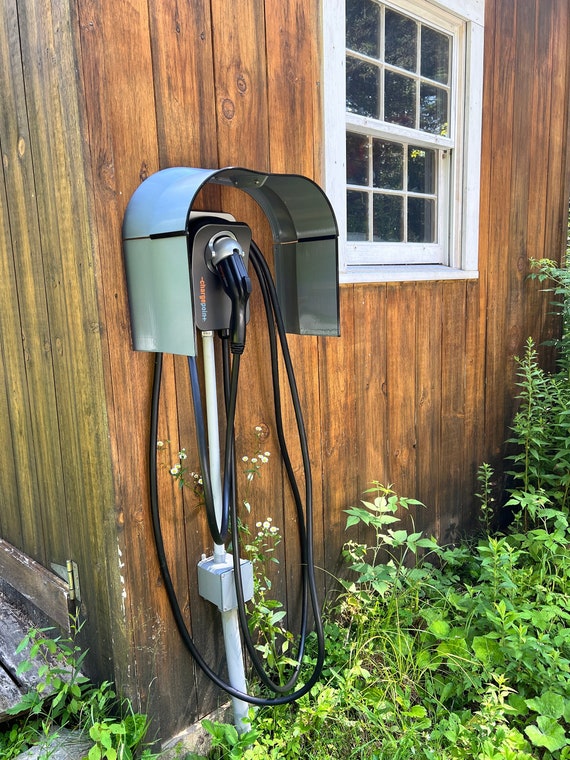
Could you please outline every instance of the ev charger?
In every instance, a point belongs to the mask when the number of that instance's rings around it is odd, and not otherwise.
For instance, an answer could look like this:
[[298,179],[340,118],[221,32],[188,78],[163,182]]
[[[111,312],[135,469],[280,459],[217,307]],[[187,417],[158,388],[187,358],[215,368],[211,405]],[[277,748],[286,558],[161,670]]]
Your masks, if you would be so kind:
[[[282,705],[309,692],[323,668],[325,647],[314,573],[310,461],[302,414],[284,333],[339,336],[338,229],[331,205],[323,191],[311,179],[298,175],[267,174],[234,167],[217,170],[175,167],[152,174],[135,191],[127,207],[123,224],[123,246],[134,350],[156,352],[151,409],[150,440],[151,467],[149,480],[152,521],[159,563],[176,624],[189,651],[206,675],[233,698],[236,729],[247,730],[248,705]],[[294,487],[301,548],[304,606],[298,644],[298,663],[286,684],[274,682],[262,667],[248,628],[245,604],[254,596],[253,563],[239,557],[238,518],[235,495],[235,410],[241,354],[244,348],[251,284],[247,270],[249,257],[272,311],[267,312],[269,329],[279,334],[292,401],[295,411],[305,477],[306,504],[303,512],[298,487]],[[156,462],[162,353],[180,354],[188,357],[201,468],[203,472],[206,514],[215,551],[212,557],[203,556],[198,565],[198,589],[201,596],[217,606],[221,615],[229,683],[221,678],[202,657],[187,628],[171,579],[160,530]],[[273,276],[247,225],[227,213],[198,211],[192,207],[200,190],[208,183],[241,189],[258,203],[270,224],[273,240]],[[225,458],[222,489],[214,333],[222,337],[227,375]],[[309,598],[319,650],[310,677],[296,687],[305,650]],[[248,694],[242,654],[242,642],[262,682],[277,696],[268,698]],[[205,426],[197,368],[197,331],[201,331],[206,405]],[[226,553],[225,542],[231,522],[234,556]],[[276,359],[272,352],[272,372],[275,387]]]
[[[194,244],[193,223],[203,217],[234,222],[229,214],[193,210],[193,204],[201,188],[208,183],[237,187],[255,199],[265,213],[273,234],[275,279],[286,330],[290,333],[339,336],[338,275],[338,230],[335,217],[326,195],[314,182],[300,175],[266,174],[240,168],[213,170],[176,167],[162,170],[148,177],[135,191],[126,209],[123,226],[124,253],[134,350],[196,356],[195,329],[204,329],[192,290],[197,277],[192,268],[203,265],[203,255],[193,256]],[[242,247],[247,254],[248,244]]]

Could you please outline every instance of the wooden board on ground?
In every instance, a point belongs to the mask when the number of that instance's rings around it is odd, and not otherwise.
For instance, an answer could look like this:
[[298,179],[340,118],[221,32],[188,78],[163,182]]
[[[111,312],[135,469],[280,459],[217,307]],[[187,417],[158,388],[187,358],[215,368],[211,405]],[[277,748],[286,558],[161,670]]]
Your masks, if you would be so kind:
[[18,665],[28,657],[27,649],[20,653],[16,653],[18,646],[28,632],[34,625],[25,613],[9,602],[5,596],[0,593],[0,723],[12,718],[6,711],[17,704],[25,693],[38,683],[38,667],[42,664],[41,660],[32,663],[31,668],[21,675],[17,673]]

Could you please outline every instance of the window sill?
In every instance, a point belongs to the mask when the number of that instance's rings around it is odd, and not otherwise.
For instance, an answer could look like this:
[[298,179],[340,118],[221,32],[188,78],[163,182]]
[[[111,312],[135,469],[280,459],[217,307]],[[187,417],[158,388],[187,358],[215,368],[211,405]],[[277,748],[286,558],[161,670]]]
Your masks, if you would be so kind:
[[341,284],[348,283],[378,283],[404,281],[431,281],[477,279],[479,274],[477,270],[466,270],[439,265],[424,265],[380,266],[370,266],[354,265],[347,267],[344,271],[340,270],[339,279]]

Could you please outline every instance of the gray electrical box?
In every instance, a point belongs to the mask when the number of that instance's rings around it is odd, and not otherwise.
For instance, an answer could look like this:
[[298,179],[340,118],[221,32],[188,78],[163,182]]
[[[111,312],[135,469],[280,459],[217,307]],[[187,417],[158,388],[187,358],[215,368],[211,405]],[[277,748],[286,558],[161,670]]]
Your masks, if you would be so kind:
[[[228,554],[223,563],[216,561],[214,556],[201,560],[198,564],[198,589],[201,596],[214,604],[223,612],[237,608],[237,597],[235,588],[233,558]],[[252,599],[254,591],[253,580],[253,564],[248,560],[240,558],[240,568],[244,598],[246,602]]]
[[[136,350],[196,355],[195,333],[197,316],[194,309],[191,220],[210,214],[193,211],[193,203],[200,189],[208,183],[232,186],[242,190],[255,199],[267,216],[273,235],[276,286],[286,329],[290,333],[321,335],[339,335],[338,276],[338,229],[332,209],[324,192],[313,181],[298,175],[264,174],[241,168],[228,168],[215,170],[175,167],[157,172],[144,181],[134,193],[126,210],[123,226],[124,253],[131,319],[133,346]],[[231,216],[221,213],[212,213],[216,218],[232,220]]]

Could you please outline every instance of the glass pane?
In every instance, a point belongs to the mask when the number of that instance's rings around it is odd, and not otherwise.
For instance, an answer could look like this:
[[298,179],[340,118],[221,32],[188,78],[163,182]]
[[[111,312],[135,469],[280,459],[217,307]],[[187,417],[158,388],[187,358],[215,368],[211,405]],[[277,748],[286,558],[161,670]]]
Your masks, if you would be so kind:
[[367,137],[362,135],[351,133],[347,133],[346,149],[347,153],[347,183],[368,186],[368,172],[369,142]]
[[415,21],[391,10],[386,9],[385,16],[385,61],[390,64],[417,73],[417,25]]
[[429,194],[435,194],[435,151],[426,149],[408,146],[408,191],[411,192]]
[[421,75],[428,78],[435,80],[443,84],[449,84],[449,46],[450,39],[448,36],[427,27],[422,27],[421,36]]
[[375,194],[373,200],[373,240],[381,242],[403,242],[403,198],[398,196]]
[[373,183],[375,187],[386,189],[397,190],[403,189],[403,171],[404,159],[403,145],[378,139],[373,139]]
[[346,0],[346,44],[348,48],[378,59],[380,54],[379,39],[380,8],[377,3],[366,0]]
[[385,89],[384,120],[388,122],[400,124],[400,125],[414,128],[416,124],[416,105],[415,101],[416,83],[412,78],[391,72],[385,71]]
[[375,118],[379,118],[379,68],[347,56],[346,67],[346,98],[348,111]]
[[431,243],[435,242],[435,201],[430,199],[416,198],[410,197],[408,200],[408,242],[416,242]]
[[445,136],[448,134],[448,98],[447,91],[435,86],[424,84],[420,84],[420,129],[430,133]]
[[347,193],[347,236],[348,240],[359,241],[368,239],[368,197],[367,193],[349,190]]

